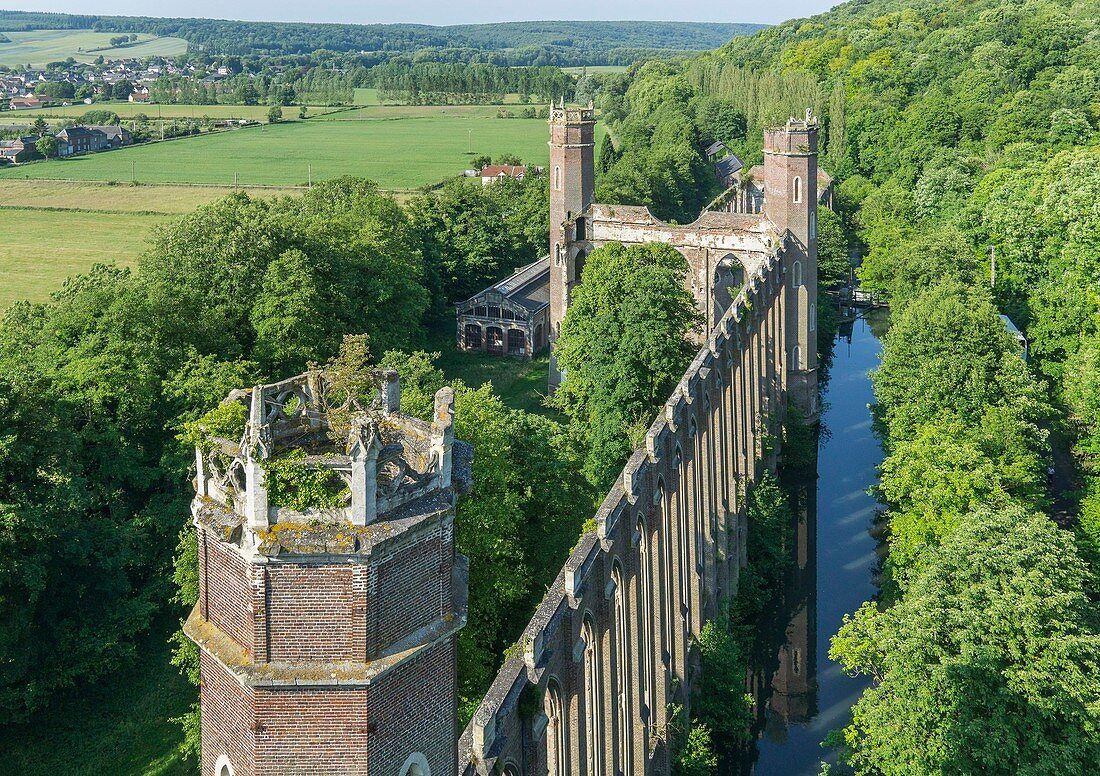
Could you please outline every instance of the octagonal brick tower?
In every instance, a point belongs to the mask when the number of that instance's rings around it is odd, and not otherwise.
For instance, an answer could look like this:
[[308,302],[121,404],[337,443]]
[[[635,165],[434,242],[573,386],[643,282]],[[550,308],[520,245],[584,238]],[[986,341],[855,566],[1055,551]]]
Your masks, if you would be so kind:
[[284,776],[290,774],[356,774],[372,776],[423,776],[454,773],[456,766],[456,633],[465,623],[467,562],[454,551],[455,484],[468,483],[470,456],[453,439],[453,393],[447,388],[436,394],[433,421],[422,421],[399,412],[400,391],[395,372],[378,372],[379,393],[365,407],[345,402],[335,410],[325,402],[333,387],[325,373],[311,372],[279,383],[231,393],[224,403],[242,403],[249,419],[240,441],[210,437],[197,451],[196,494],[191,508],[198,539],[200,598],[184,629],[201,650],[202,772],[205,776]]

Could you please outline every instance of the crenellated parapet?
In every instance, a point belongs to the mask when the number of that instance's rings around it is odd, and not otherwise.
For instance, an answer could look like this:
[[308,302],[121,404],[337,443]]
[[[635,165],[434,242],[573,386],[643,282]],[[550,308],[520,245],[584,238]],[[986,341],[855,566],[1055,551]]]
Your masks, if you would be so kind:
[[[323,372],[313,371],[275,383],[232,392],[223,403],[242,403],[247,419],[241,438],[233,440],[213,435],[196,449],[196,510],[200,512],[211,502],[240,517],[251,531],[262,531],[280,523],[317,522],[362,527],[375,523],[381,516],[430,494],[451,488],[453,433],[453,392],[447,387],[436,394],[433,420],[428,422],[400,413],[400,387],[396,371],[384,370],[374,373],[377,387],[369,398],[350,397]],[[291,464],[316,490],[321,499],[304,507],[277,503],[268,486],[269,472],[281,470]]]
[[779,245],[752,268],[729,308],[714,327],[596,512],[594,529],[583,534],[522,634],[459,742],[459,772],[463,776],[499,774],[667,773],[668,705],[689,703],[701,625],[716,616],[720,602],[736,595],[739,572],[747,560],[745,495],[773,459],[766,437],[778,434],[785,391],[785,370],[773,362],[782,358],[784,265]]

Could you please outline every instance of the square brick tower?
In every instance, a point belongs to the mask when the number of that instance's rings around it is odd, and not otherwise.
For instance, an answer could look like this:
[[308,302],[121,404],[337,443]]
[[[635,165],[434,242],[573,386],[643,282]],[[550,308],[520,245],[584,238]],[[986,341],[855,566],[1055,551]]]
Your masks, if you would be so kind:
[[377,396],[349,400],[323,372],[311,372],[282,382],[231,393],[223,404],[241,403],[249,419],[240,441],[209,436],[197,450],[196,494],[192,507],[198,542],[200,597],[184,628],[201,652],[202,772],[204,776],[285,776],[289,774],[359,774],[367,776],[424,776],[456,772],[456,632],[465,624],[467,561],[454,551],[455,485],[469,482],[469,448],[453,441],[453,393],[443,388],[437,395],[431,423],[400,414],[397,373],[379,371]]
[[551,259],[549,340],[551,353],[549,389],[552,393],[561,382],[562,376],[557,366],[554,348],[569,302],[571,291],[579,281],[584,259],[583,249],[573,243],[585,240],[583,220],[576,220],[592,203],[594,198],[594,107],[567,107],[562,103],[550,108],[550,255]]
[[809,422],[816,422],[819,416],[817,380],[817,212],[818,208],[817,123],[808,110],[804,119],[790,119],[785,126],[764,130],[764,211],[770,221],[790,237],[783,257],[785,277],[785,354],[787,361],[789,398]]

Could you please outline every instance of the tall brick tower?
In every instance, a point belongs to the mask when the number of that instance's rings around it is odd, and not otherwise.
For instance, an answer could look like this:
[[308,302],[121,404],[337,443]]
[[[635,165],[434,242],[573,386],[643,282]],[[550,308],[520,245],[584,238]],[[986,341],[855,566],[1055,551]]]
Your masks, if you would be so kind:
[[468,482],[469,448],[453,441],[453,393],[443,388],[437,395],[431,423],[401,414],[396,372],[377,373],[378,395],[349,401],[323,372],[311,372],[282,382],[231,393],[223,404],[242,403],[249,419],[240,441],[210,436],[197,450],[196,494],[192,507],[197,538],[201,594],[184,630],[201,650],[202,772],[204,776],[284,776],[288,774],[360,774],[368,776],[413,776],[456,772],[456,633],[465,623],[467,561],[454,551],[455,484]]
[[570,293],[578,281],[583,263],[582,249],[572,243],[585,239],[584,224],[575,220],[594,200],[594,107],[567,107],[562,103],[550,108],[550,250],[551,262],[550,285],[550,341],[551,355],[549,389],[553,392],[562,380],[554,354],[554,346],[569,303]]
[[764,211],[771,221],[790,236],[784,256],[786,292],[786,355],[788,366],[788,390],[791,401],[811,423],[818,420],[816,320],[817,304],[817,124],[808,110],[804,119],[790,119],[784,127],[766,129],[764,135]]

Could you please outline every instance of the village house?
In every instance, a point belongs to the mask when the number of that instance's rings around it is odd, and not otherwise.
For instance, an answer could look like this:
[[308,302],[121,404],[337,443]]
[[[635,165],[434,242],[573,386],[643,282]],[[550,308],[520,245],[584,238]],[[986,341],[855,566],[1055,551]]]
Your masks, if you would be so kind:
[[27,110],[41,108],[44,103],[33,95],[27,95],[19,97],[14,97],[9,102],[9,110]]
[[82,126],[75,126],[63,130],[56,134],[58,142],[58,157],[65,157],[108,149],[107,135],[100,130]]
[[496,181],[506,178],[511,178],[522,181],[527,171],[527,167],[523,165],[486,165],[481,169],[480,174],[481,180],[483,185],[488,185]]
[[35,136],[26,136],[11,140],[0,140],[0,160],[11,163],[20,163],[29,161],[37,156],[36,142],[39,138]]
[[456,306],[458,347],[462,350],[500,355],[530,357],[546,347],[548,335],[550,256],[545,257],[518,269],[510,276]]
[[112,150],[133,144],[133,136],[130,131],[119,125],[94,125],[87,128],[105,134],[107,142],[106,149]]
[[147,103],[151,101],[150,91],[149,91],[148,87],[139,85],[134,90],[128,97],[128,102],[133,103]]

